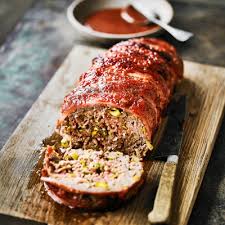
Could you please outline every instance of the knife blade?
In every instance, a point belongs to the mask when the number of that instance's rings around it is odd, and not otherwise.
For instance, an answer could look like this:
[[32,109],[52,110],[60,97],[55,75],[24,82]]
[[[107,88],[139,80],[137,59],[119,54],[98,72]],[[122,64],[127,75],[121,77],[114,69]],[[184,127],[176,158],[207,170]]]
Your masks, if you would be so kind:
[[178,96],[173,99],[168,107],[167,114],[167,122],[165,130],[159,144],[154,152],[153,152],[151,157],[154,159],[160,159],[162,160],[166,158],[171,155],[179,155],[179,153],[182,141],[183,133],[183,123],[185,119],[187,111],[186,108],[186,96]]
[[158,188],[154,202],[153,210],[148,214],[148,220],[153,224],[164,223],[168,223],[170,219],[171,208],[175,177],[178,160],[180,150],[182,142],[183,134],[183,123],[185,119],[187,113],[186,106],[186,96],[181,96],[177,99],[173,99],[173,100],[168,108],[168,114],[167,125],[162,138],[158,147],[154,153],[154,158],[165,159],[167,156],[167,160],[164,165]]

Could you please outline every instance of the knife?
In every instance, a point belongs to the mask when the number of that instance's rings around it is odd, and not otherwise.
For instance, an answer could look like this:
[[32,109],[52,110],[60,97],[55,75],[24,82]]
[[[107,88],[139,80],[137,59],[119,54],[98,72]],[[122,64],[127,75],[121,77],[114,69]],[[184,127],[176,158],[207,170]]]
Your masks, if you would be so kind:
[[154,202],[153,210],[148,214],[148,219],[151,224],[164,223],[169,223],[172,200],[174,185],[176,170],[182,141],[183,133],[183,125],[186,115],[186,96],[181,96],[172,100],[168,108],[167,115],[167,124],[162,138],[156,151],[154,152],[152,157],[155,159],[167,159],[164,165],[158,188]]

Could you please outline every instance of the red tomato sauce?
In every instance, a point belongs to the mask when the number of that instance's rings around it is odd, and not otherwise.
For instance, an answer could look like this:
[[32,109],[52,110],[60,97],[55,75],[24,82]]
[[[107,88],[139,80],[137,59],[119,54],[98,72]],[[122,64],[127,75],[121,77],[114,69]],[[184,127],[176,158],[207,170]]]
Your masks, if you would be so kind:
[[[151,23],[147,24],[140,24],[140,22],[145,22],[146,18],[141,14],[135,10],[132,6],[129,6],[125,8],[118,8],[104,9],[96,11],[87,17],[85,21],[84,25],[96,31],[105,33],[118,34],[129,34],[142,32],[157,28],[157,25]],[[131,22],[127,22],[121,15],[122,13],[126,13],[131,20]]]

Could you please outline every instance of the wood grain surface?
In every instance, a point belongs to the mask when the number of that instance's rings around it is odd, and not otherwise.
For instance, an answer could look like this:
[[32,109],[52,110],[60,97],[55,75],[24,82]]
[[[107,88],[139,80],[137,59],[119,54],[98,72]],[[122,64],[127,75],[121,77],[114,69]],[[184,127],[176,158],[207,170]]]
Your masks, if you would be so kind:
[[[40,183],[39,174],[41,166],[40,152],[39,151],[41,141],[52,133],[55,122],[59,115],[59,108],[64,96],[72,89],[76,79],[91,65],[91,59],[105,50],[82,46],[77,46],[72,51],[63,64],[54,76],[6,144],[0,152],[0,213],[34,220],[47,223],[52,225],[73,224],[81,224],[85,225],[94,224],[141,224],[147,224],[147,214],[152,208],[156,189],[163,164],[162,162],[147,160],[145,167],[147,174],[147,179],[145,185],[137,196],[128,203],[116,211],[108,212],[84,212],[72,210],[55,203],[46,195],[42,183]],[[198,64],[190,62],[185,62],[185,79],[178,89],[188,95],[189,109],[190,115],[185,123],[184,138],[179,164],[177,170],[176,185],[176,189],[173,201],[173,213],[172,224],[184,225],[187,224],[188,220],[209,160],[223,114],[225,102],[225,69],[211,66]]]

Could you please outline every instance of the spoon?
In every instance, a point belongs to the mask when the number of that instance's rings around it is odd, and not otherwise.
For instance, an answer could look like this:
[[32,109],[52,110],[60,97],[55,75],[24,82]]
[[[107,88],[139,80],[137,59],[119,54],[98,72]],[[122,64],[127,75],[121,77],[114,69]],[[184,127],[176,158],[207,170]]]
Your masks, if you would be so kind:
[[194,35],[193,33],[179,29],[173,27],[163,22],[155,12],[150,10],[149,8],[145,8],[143,5],[136,1],[132,0],[131,2],[130,0],[130,5],[136,10],[147,18],[146,20],[142,21],[135,21],[124,9],[121,15],[123,19],[130,23],[136,23],[134,24],[144,25],[149,24],[150,21],[158,25],[169,33],[176,39],[179,41],[183,42],[188,40],[188,39]]

